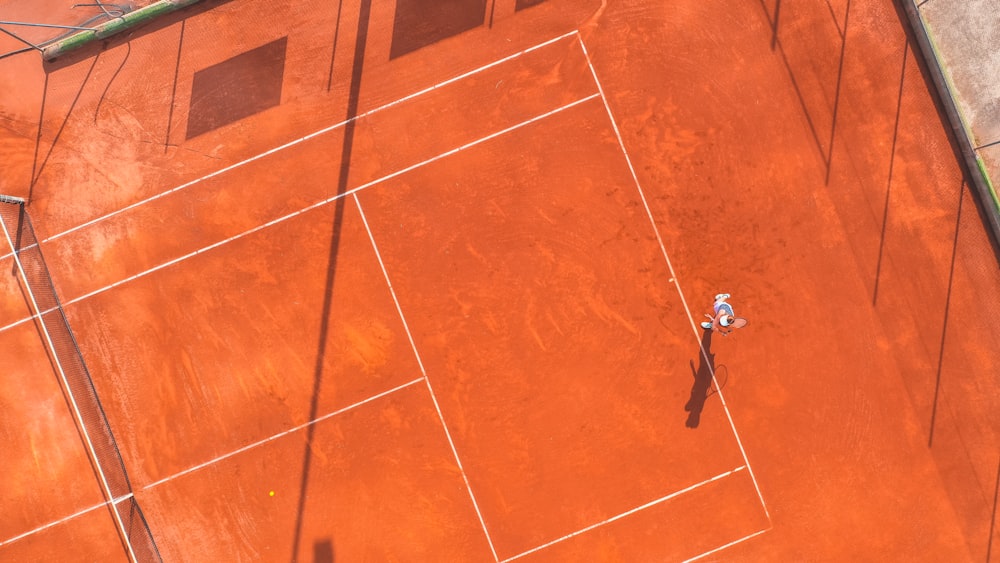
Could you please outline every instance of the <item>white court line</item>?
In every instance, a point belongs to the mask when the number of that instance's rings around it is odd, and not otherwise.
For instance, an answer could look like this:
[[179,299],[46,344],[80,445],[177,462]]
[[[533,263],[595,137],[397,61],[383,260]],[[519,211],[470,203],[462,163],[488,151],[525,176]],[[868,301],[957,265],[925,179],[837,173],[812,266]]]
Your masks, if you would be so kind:
[[365,214],[356,193],[351,194],[355,202],[383,274],[398,314],[402,323],[420,370],[424,377],[426,377],[426,371],[420,355],[417,350],[414,339],[403,314],[398,300],[377,246]]
[[577,31],[572,31],[546,41],[439,83],[335,124],[326,127],[319,130],[213,172],[166,191],[142,200],[115,211],[111,212],[47,238],[40,242],[46,243],[124,212],[161,198],[262,158],[281,151],[344,126],[349,123],[380,112],[409,100],[420,96],[447,85],[484,71],[488,69],[559,41],[573,35]]
[[746,466],[741,466],[731,470],[720,474],[708,479],[645,504],[602,521],[539,546],[506,559],[501,563],[506,563],[525,556],[584,533],[628,516],[666,501],[733,474],[746,468]]
[[[605,106],[610,121],[631,174],[664,257],[694,334],[699,343],[699,347],[707,363],[707,351],[702,348],[697,327],[685,298],[661,236],[628,153],[624,145],[622,137],[596,72],[581,36],[577,33],[577,38],[586,58],[595,82]],[[771,524],[771,518],[741,440],[734,423],[732,416],[716,379],[714,369],[710,367],[712,379],[739,448],[767,519]]]
[[[228,243],[346,196],[355,194],[359,191],[477,145],[598,97],[596,93],[499,131],[370,182],[339,195],[319,202],[214,244],[208,246],[67,302],[66,306],[222,245]],[[187,187],[332,130],[347,123],[347,121],[321,130],[168,191],[131,205],[48,238],[42,242],[47,242]],[[394,389],[294,428],[145,486],[146,490],[262,444],[359,405],[420,381],[417,379]],[[573,35],[576,31],[565,34],[413,94],[360,115],[356,119],[385,109],[430,91],[487,69]],[[459,460],[450,434],[445,426],[445,432],[471,496],[472,492]],[[0,328],[1,332],[58,309],[54,308]],[[496,553],[474,497],[471,497],[495,558]],[[442,424],[444,420],[430,384],[425,378],[420,378],[425,380]],[[407,326],[407,333],[422,373],[424,369]],[[405,328],[406,324],[397,301],[397,308]],[[13,252],[6,256],[15,256]]]
[[[171,189],[97,218],[42,240],[46,243],[66,235],[191,186],[338,128],[352,121],[384,110],[439,88],[483,71],[559,41],[577,33],[573,31],[554,38],[414,93],[339,123],[320,130]],[[365,184],[341,194],[321,201],[219,242],[119,281],[62,304],[67,306],[117,286],[212,249],[326,204],[357,191],[377,184],[499,136],[594,98],[600,94],[595,94],[535,117],[482,138]],[[0,328],[1,332],[32,320],[40,315],[31,315]],[[54,308],[40,314],[44,315],[56,309]],[[0,259],[14,255],[10,253]]]
[[29,317],[23,318],[0,328],[0,333],[7,330],[15,327],[21,324],[32,321],[37,318],[37,319],[41,320],[43,316],[52,312],[56,311],[59,307],[54,307],[40,313],[32,313]]
[[[145,491],[159,485],[191,473],[215,463],[264,444],[330,418],[418,383],[425,378],[421,377],[322,416],[312,421],[305,423],[243,447],[145,486],[141,489]],[[111,502],[106,502],[87,508],[76,513],[53,522],[44,525],[9,539],[0,541],[0,546],[6,545],[65,522],[82,515],[112,504],[117,504],[133,497],[132,492]]]
[[[20,319],[0,328],[0,334],[4,331],[24,323],[29,322],[37,318],[41,320],[44,315],[57,310],[57,306],[38,314],[32,313],[29,317]],[[37,242],[21,248],[20,252],[26,251],[38,246]],[[2,261],[15,256],[13,251],[0,257],[0,261]]]
[[403,314],[402,310],[366,217],[356,193],[353,196],[379,263],[398,313],[424,376],[425,383],[457,465],[459,469],[476,513],[482,527],[495,561],[499,561],[491,536],[488,530],[469,481],[448,428],[416,347],[410,330]]
[[[98,475],[102,490],[107,500],[114,502],[114,497],[86,426],[74,395],[48,329],[43,320],[39,325],[46,341],[51,358],[56,367],[66,395],[83,438],[91,461]],[[22,263],[15,251],[15,246],[2,216],[0,216],[0,224],[13,255],[14,261],[24,283],[24,289],[30,299],[34,311],[41,315],[41,312]],[[113,509],[112,513],[123,543],[131,561],[138,563],[128,532],[117,509]]]
[[386,396],[408,387],[416,384],[425,379],[421,377],[408,382],[337,410],[307,422],[245,446],[157,481],[144,486],[141,490],[145,491],[231,457],[326,420],[330,418]]
[[768,527],[733,541],[684,561],[683,563],[689,563],[695,561],[743,542],[758,536],[772,529],[771,527]]
[[[73,300],[66,305],[81,300],[92,295],[111,288],[151,272],[162,268],[210,249],[247,235],[266,227],[295,216],[301,213],[328,203],[349,194],[353,195],[360,211],[360,204],[357,199],[356,193],[362,189],[378,183],[382,182],[416,168],[458,152],[476,144],[483,142],[499,135],[555,113],[600,96],[608,112],[611,122],[619,141],[619,143],[636,184],[650,220],[653,224],[655,234],[672,275],[674,275],[673,268],[658,230],[656,227],[644,195],[638,181],[630,159],[624,146],[621,137],[602,88],[597,80],[597,76],[585,47],[577,31],[573,31],[539,45],[500,60],[465,74],[406,97],[371,111],[364,113],[352,119],[357,119],[397,104],[405,100],[435,89],[446,84],[473,74],[505,61],[521,55],[527,52],[549,44],[564,38],[570,35],[576,34],[584,53],[587,57],[591,70],[599,91],[599,93],[577,101],[573,103],[548,113],[542,115],[500,132],[494,134],[454,150],[444,153],[426,161],[422,162],[369,183],[349,191],[333,198],[328,199],[281,218],[275,220],[231,238],[204,248],[200,250],[147,271],[122,281],[118,282],[98,291]],[[129,206],[73,228],[48,238],[43,242],[46,242],[65,235],[112,216],[126,211],[179,190],[190,186],[196,183],[210,178],[268,155],[274,153],[322,134],[328,132],[349,122],[349,120],[335,125],[331,126],[271,150],[241,162],[235,164],[178,187],[171,190]],[[587,531],[594,528],[626,516],[644,508],[657,504],[675,496],[688,491],[696,487],[726,476],[735,472],[741,470],[745,467],[749,472],[754,482],[759,497],[769,520],[771,519],[764,503],[755,479],[748,463],[746,465],[703,482],[683,490],[672,494],[622,514],[569,535],[506,560],[504,561],[509,561],[523,556],[563,540]],[[481,514],[479,514],[479,510],[465,474],[457,455],[453,442],[446,426],[445,425],[444,429],[460,469],[461,470],[474,505],[488,539],[490,538]],[[209,462],[149,485],[145,487],[147,489],[205,466],[216,461],[235,454],[270,440],[268,439],[236,451]],[[443,425],[444,425],[444,420],[429,381],[424,377],[424,379]],[[697,331],[694,327],[694,322],[686,302],[678,284],[677,288],[696,335]],[[421,369],[423,371],[423,366],[414,344],[408,328],[406,328],[409,337]],[[744,460],[746,462],[746,455],[738,436],[736,435],[737,441],[743,454]],[[723,399],[723,404],[732,427],[733,422],[728,410]],[[490,539],[490,546],[495,558],[498,557]],[[417,383],[419,379],[403,385],[408,386]],[[764,532],[762,531],[745,538],[745,540]],[[402,319],[402,313],[399,309],[398,301],[396,301],[396,305]],[[392,291],[391,283],[389,284],[390,291]],[[389,283],[388,275],[385,280]],[[371,233],[369,229],[369,237],[372,237]],[[330,416],[337,413],[333,413],[323,418]],[[385,274],[384,264],[383,266],[383,273]],[[365,221],[367,229],[368,228],[367,221]],[[374,245],[374,239],[372,238],[372,244]],[[274,437],[286,434],[286,432]],[[396,299],[393,291],[393,298]],[[734,432],[735,434],[735,427],[733,427]],[[381,264],[381,256],[379,260]],[[403,321],[405,327],[405,319]]]
[[13,543],[19,540],[63,523],[93,511],[131,498],[134,495],[130,494],[115,500],[113,503],[106,501],[82,510],[60,519],[41,526],[8,539],[4,540],[0,540],[0,547]]
[[58,310],[58,307],[54,307],[47,310],[43,311],[39,313],[33,313],[28,317],[20,319],[0,328],[0,333],[7,330],[15,327],[21,324],[32,321],[37,318],[37,319],[41,320],[43,316],[50,313]]
[[[347,191],[343,193],[318,202],[228,238],[153,267],[63,303],[64,308],[71,305],[157,271],[262,230],[357,192],[396,177],[400,175],[480,144],[586,102],[597,98],[600,94],[596,93],[588,96],[504,129],[445,152]],[[25,322],[31,319],[22,319],[0,330],[0,332],[17,324]]]
[[[20,252],[26,251],[38,246],[37,242],[30,245],[21,247]],[[11,252],[0,256],[0,260],[4,260],[13,256],[15,253]]]

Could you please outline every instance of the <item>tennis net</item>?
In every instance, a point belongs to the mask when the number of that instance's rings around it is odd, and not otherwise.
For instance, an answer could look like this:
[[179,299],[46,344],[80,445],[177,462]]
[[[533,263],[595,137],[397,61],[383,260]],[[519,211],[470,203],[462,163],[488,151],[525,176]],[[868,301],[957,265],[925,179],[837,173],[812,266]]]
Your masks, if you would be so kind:
[[74,416],[79,432],[88,452],[96,477],[109,504],[125,550],[131,560],[142,563],[162,561],[148,525],[134,496],[121,455],[83,357],[57,295],[24,203],[16,198],[0,195],[0,222],[6,243],[12,252],[15,274],[19,276],[22,290],[33,309],[32,313]]

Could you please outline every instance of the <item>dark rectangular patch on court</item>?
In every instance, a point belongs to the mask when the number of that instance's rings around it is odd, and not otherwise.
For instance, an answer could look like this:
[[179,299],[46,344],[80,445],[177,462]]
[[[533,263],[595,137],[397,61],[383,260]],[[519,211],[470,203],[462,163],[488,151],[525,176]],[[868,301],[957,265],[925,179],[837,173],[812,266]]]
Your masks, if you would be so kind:
[[280,104],[286,50],[287,36],[277,40],[196,72],[194,76],[186,135],[189,139]]
[[516,0],[515,11],[519,11],[542,3],[545,0]]
[[486,9],[486,0],[397,0],[394,20],[393,35],[390,53],[390,59],[401,56],[484,24]]

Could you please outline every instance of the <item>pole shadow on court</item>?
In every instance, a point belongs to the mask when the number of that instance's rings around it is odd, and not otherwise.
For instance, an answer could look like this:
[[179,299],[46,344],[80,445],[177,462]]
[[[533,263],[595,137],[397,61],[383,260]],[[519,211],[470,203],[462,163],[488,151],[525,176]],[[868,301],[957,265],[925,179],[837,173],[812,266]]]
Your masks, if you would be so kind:
[[331,539],[325,539],[314,542],[313,547],[313,563],[334,563],[335,559],[333,543]]
[[[320,391],[322,387],[327,341],[333,304],[333,295],[344,215],[345,197],[338,197],[334,202],[332,228],[327,265],[327,276],[324,288],[324,301],[320,319],[321,321],[308,420],[315,421],[318,415]],[[352,70],[337,188],[337,197],[346,193],[353,148],[353,143],[360,96],[360,89],[371,8],[371,0],[363,0],[361,4]],[[295,518],[291,562],[298,562],[298,553],[302,538],[302,525],[309,484],[316,425],[311,423],[307,429],[306,443],[303,457],[298,500]],[[314,546],[314,557],[316,561],[333,560],[332,542],[328,551],[322,543]]]
[[89,66],[76,91],[75,95],[44,156],[40,155],[44,125],[44,120],[47,96],[49,88],[49,73],[46,74],[43,86],[42,98],[38,123],[38,130],[35,142],[34,156],[32,162],[32,169],[28,193],[28,201],[32,199],[33,191],[48,163],[71,117],[79,102],[85,88],[90,81],[98,61],[99,56],[95,56]]
[[777,53],[785,67],[801,107],[808,126],[825,167],[825,186],[830,184],[834,141],[835,141],[846,51],[848,21],[851,10],[851,0],[847,0],[842,26],[829,0],[824,0],[841,41],[833,102],[831,110],[832,115],[829,135],[825,140],[817,127],[802,91],[797,73],[782,44],[779,36],[782,1],[777,0],[772,16],[764,0],[759,1],[771,30],[771,50]]
[[689,413],[686,423],[687,428],[697,428],[700,423],[700,416],[712,385],[715,368],[715,355],[711,350],[712,330],[704,330],[700,345],[699,354],[699,364],[696,369],[693,361],[689,362],[694,379],[689,399],[684,409]]
[[[484,24],[485,18],[485,2],[481,6],[474,2],[458,10],[446,6],[428,10],[420,0],[397,2],[393,26],[393,44],[390,60]],[[372,0],[361,0],[359,8],[342,149],[336,195],[341,196],[348,191],[348,182],[356,123],[359,112],[360,89],[373,4]],[[333,310],[333,295],[344,216],[346,197],[338,197],[333,203],[333,217],[321,319],[308,420],[315,421],[319,414],[319,395],[322,388],[328,337]],[[322,476],[311,474],[316,425],[311,423],[307,429],[306,444],[304,449],[293,535],[291,561],[298,562],[298,553],[303,540],[303,524],[305,507],[311,480]],[[326,91],[332,89],[334,65],[342,21],[343,0],[338,0],[332,50]],[[328,538],[316,541],[313,546],[313,563],[332,563],[335,558],[332,540]]]

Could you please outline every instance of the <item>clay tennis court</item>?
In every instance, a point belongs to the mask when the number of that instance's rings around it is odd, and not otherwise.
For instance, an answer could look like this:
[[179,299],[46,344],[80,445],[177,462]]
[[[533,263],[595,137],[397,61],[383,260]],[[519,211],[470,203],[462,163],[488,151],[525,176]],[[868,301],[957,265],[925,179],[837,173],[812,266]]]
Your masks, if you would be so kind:
[[[5,454],[0,469],[0,559],[15,561],[747,561],[830,560],[989,561],[1000,549],[996,517],[1000,470],[1000,335],[981,320],[1000,314],[998,256],[899,13],[889,0],[681,2],[479,0],[440,5],[412,0],[278,4],[261,0],[206,1],[47,63],[33,50],[0,59],[1,192],[28,204],[1,204],[6,235],[0,248],[0,414]],[[54,1],[0,3],[3,19],[79,25],[93,13]],[[696,326],[723,290],[750,325],[725,338]],[[108,447],[88,423],[84,365],[116,446]],[[6,35],[0,44],[10,52],[22,46]]]

